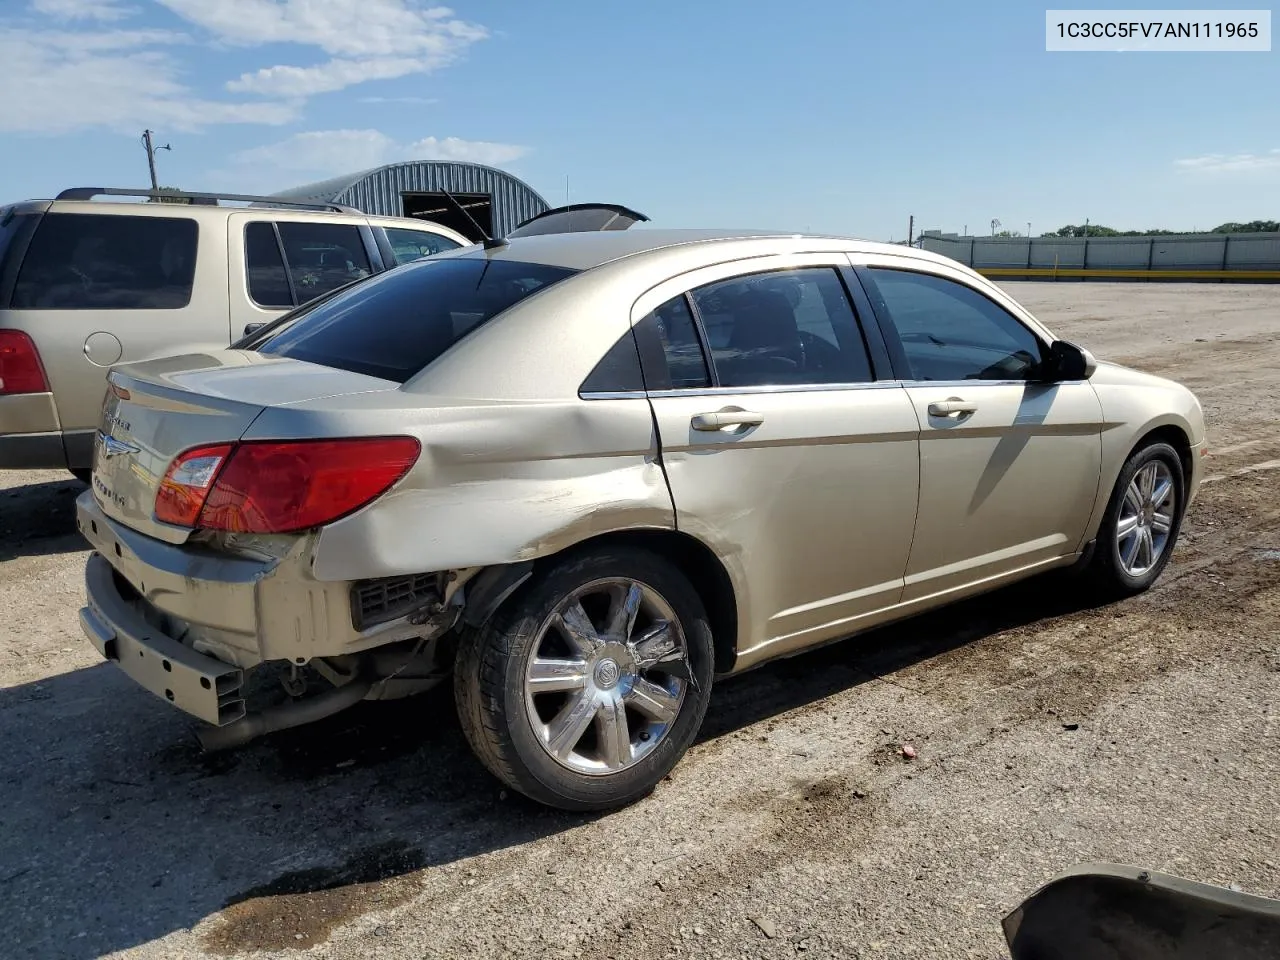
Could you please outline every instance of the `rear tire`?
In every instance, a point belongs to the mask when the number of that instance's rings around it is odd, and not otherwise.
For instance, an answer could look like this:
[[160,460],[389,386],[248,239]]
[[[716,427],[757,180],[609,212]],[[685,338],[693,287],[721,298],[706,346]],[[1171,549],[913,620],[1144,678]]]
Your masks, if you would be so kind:
[[1185,484],[1182,463],[1175,449],[1166,443],[1158,442],[1143,447],[1132,454],[1120,471],[1098,534],[1095,551],[1088,569],[1088,574],[1095,588],[1107,598],[1122,598],[1146,591],[1160,576],[1168,563],[1177,541],[1185,508]]
[[648,795],[682,757],[702,725],[715,672],[713,640],[703,603],[686,578],[663,558],[646,550],[625,547],[588,549],[559,559],[523,587],[483,627],[468,632],[460,641],[454,673],[455,698],[462,728],[474,753],[499,780],[540,803],[568,810],[604,810],[628,804]]

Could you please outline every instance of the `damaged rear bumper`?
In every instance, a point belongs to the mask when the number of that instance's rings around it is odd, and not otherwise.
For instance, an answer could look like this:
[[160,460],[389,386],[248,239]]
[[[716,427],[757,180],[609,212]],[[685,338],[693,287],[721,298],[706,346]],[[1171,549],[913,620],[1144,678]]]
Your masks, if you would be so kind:
[[80,611],[80,623],[87,638],[100,653],[146,690],[210,724],[221,726],[240,720],[246,712],[242,691],[244,676],[242,669],[195,651],[154,628],[121,593],[115,582],[116,573],[103,556],[96,553],[89,558],[85,572],[87,603]]

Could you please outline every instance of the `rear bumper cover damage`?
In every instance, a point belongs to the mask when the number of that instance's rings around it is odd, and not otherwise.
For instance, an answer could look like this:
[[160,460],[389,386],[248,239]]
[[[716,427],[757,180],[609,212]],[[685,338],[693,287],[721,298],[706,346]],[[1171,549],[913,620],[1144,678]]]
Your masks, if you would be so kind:
[[[220,553],[206,547],[166,544],[108,519],[89,490],[77,500],[77,524],[94,549],[85,570],[86,604],[79,613],[82,629],[93,646],[141,686],[188,713],[218,727],[233,724],[247,716],[242,687],[249,671],[268,661],[323,664],[378,656],[368,651],[428,634],[430,627],[403,618],[361,630],[352,622],[350,582],[320,583],[308,576],[304,539],[282,559],[260,559]],[[331,682],[342,684],[341,671],[329,671]]]
[[80,624],[87,638],[100,653],[146,690],[208,723],[221,726],[237,721],[245,715],[245,704],[241,693],[244,677],[243,670],[200,653],[155,629],[121,594],[114,583],[115,571],[101,554],[93,554],[85,567],[87,603],[79,612]]

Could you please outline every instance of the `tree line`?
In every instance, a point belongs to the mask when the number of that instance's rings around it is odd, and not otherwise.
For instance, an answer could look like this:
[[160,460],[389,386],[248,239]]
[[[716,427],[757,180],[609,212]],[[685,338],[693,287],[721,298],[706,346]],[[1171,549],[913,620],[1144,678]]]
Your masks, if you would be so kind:
[[[1247,233],[1280,232],[1280,221],[1272,220],[1256,220],[1245,223],[1235,222],[1226,222],[1206,231],[1183,231],[1163,229],[1135,230],[1122,231],[1102,225],[1089,224],[1087,228],[1083,225],[1066,225],[1055,231],[1043,233],[1039,236],[1047,238],[1068,237],[1111,237],[1165,235],[1215,235],[1239,233]],[[997,233],[996,237],[1017,238],[1023,235],[1017,231],[1004,230]]]

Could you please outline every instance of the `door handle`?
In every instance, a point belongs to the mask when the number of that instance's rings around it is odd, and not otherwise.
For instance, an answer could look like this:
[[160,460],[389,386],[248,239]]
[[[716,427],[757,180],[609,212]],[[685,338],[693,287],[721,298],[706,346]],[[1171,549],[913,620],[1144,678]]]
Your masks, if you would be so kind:
[[978,408],[978,404],[957,398],[951,398],[944,401],[931,402],[928,406],[928,413],[932,416],[954,418],[974,413]]
[[725,430],[732,428],[758,426],[764,422],[763,415],[747,411],[737,410],[698,414],[692,418],[691,423],[694,430],[709,432]]
[[255,332],[265,326],[265,322],[253,322],[245,325],[243,332],[243,336],[247,336]]

